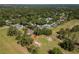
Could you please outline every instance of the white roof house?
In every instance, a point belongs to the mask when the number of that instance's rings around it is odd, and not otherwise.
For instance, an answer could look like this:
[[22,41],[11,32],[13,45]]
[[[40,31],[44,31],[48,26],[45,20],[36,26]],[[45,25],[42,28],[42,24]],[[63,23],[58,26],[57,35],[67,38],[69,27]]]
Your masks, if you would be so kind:
[[14,26],[19,30],[23,28],[23,25],[17,24]]
[[51,27],[57,27],[58,24],[54,22],[54,23],[51,24]]
[[45,19],[47,20],[52,20],[54,18],[49,17],[47,18]]
[[45,28],[50,28],[52,26],[50,24],[46,24],[41,27]]

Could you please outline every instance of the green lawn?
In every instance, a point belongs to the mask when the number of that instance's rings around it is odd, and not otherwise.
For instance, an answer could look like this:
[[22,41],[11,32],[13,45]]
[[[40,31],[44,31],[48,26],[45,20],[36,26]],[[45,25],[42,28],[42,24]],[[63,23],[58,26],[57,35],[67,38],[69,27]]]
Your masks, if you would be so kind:
[[16,43],[15,37],[11,37],[7,36],[7,28],[5,27],[0,27],[0,54],[7,54],[5,53],[9,54],[12,53],[10,54],[21,53],[28,53],[26,48],[21,47],[20,45]]

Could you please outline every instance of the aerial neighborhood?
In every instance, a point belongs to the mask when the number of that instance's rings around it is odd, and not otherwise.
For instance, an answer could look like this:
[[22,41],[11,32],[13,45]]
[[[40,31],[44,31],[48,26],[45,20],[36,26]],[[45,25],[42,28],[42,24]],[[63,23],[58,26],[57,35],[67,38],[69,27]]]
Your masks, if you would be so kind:
[[[71,54],[75,53],[78,54],[79,52],[79,36],[78,38],[79,34],[79,8],[75,8],[75,6],[72,7],[74,8],[68,7],[71,5],[67,6],[69,5],[64,5],[65,8],[61,7],[62,6],[58,7],[54,7],[53,9],[53,6],[56,6],[54,5],[53,4],[51,8],[47,7],[40,8],[34,7],[34,6],[30,8],[31,7],[25,8],[27,5],[24,5],[24,7],[20,5],[19,6],[15,5],[11,5],[11,7],[9,6],[4,7],[6,6],[4,6],[0,7],[0,53],[13,53],[11,54],[16,53],[14,54],[18,53],[31,54]],[[51,6],[50,4],[49,6]]]

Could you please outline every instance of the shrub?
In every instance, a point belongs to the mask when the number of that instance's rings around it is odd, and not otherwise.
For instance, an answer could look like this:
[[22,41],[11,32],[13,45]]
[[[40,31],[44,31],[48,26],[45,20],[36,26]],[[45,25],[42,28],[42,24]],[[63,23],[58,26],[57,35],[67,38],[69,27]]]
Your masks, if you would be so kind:
[[24,34],[23,36],[19,36],[18,39],[17,43],[21,44],[22,46],[26,46],[27,47],[33,43],[33,39],[29,36],[27,35],[25,36]]
[[62,54],[61,50],[58,48],[57,47],[53,48],[53,49],[48,51],[49,54]]
[[28,50],[29,52],[33,54],[37,54],[38,53],[38,49],[39,47],[33,45],[29,47]]
[[0,19],[0,25],[1,27],[5,25],[5,23],[6,25],[5,20]]
[[16,27],[10,26],[8,30],[8,36],[16,36],[18,33],[18,29],[17,31]]
[[74,26],[71,30],[71,32],[75,32],[79,31],[79,25]]
[[52,30],[50,29],[45,28],[41,29],[37,28],[34,30],[34,34],[39,35],[51,35],[52,34]]
[[70,51],[74,50],[74,42],[71,40],[66,38],[63,42],[64,43],[60,43],[60,46],[66,50]]

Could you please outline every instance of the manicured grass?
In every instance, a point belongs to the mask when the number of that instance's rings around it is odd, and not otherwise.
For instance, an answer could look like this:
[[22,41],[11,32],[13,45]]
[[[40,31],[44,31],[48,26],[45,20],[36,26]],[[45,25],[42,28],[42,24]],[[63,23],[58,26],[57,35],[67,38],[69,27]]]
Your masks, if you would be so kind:
[[7,36],[7,28],[5,27],[0,27],[0,54],[7,54],[5,53],[10,54],[11,53],[12,54],[17,53],[15,54],[22,53],[28,53],[26,48],[21,47],[20,45],[16,43],[15,37],[13,37]]

